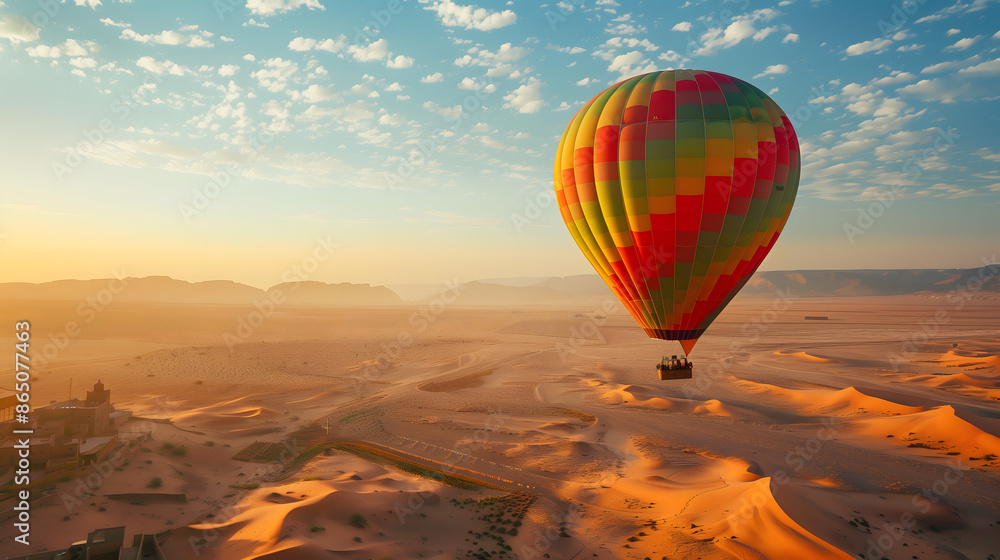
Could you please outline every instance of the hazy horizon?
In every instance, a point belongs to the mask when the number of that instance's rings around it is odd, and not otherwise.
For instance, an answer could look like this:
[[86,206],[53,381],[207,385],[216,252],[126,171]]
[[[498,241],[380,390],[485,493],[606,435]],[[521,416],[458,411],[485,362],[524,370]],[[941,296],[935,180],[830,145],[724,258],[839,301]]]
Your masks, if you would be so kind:
[[[385,286],[390,288],[394,285],[401,286],[430,286],[452,282],[457,278],[460,283],[473,282],[488,282],[492,280],[535,279],[542,281],[547,279],[577,276],[600,276],[591,270],[573,274],[566,274],[555,276],[543,276],[519,275],[468,278],[452,277],[442,277],[438,282],[390,282],[382,283],[370,281],[328,280],[321,280],[317,278],[304,278],[296,281],[304,282],[311,281],[333,284],[349,283],[354,284],[366,284],[372,286]],[[968,270],[996,264],[988,261],[982,261],[976,266],[948,267],[877,268],[825,268],[769,269],[762,266],[755,274],[774,272],[848,271],[874,270],[895,271],[920,270]],[[284,280],[280,279],[272,284],[260,285],[225,277],[196,279],[166,274],[158,274],[138,275],[126,270],[122,277],[137,278],[163,277],[192,284],[201,282],[226,281],[264,290],[286,282],[294,282],[294,279]],[[38,281],[16,280],[0,280],[0,284],[15,283],[42,284],[63,281],[89,281],[116,278],[112,273],[105,276],[56,278]]]

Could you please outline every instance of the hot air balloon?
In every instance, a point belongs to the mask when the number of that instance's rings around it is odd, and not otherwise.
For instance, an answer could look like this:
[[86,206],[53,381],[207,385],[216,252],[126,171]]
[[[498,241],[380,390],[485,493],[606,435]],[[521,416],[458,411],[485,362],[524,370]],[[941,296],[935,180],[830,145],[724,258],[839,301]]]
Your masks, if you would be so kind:
[[[767,94],[745,81],[717,72],[684,69],[653,72],[627,79],[598,94],[578,111],[562,135],[555,158],[554,187],[562,218],[581,251],[647,334],[653,339],[678,340],[687,354],[721,311],[741,289],[772,248],[790,214],[798,186],[800,161],[798,141],[789,118]],[[665,359],[659,367],[661,375],[691,362]]]

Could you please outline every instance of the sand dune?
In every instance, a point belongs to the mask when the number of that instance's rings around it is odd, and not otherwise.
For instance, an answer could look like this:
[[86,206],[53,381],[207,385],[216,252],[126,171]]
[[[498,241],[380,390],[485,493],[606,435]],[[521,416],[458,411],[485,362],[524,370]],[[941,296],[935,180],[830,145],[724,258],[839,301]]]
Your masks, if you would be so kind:
[[977,366],[977,375],[970,375],[966,373],[938,374],[910,376],[900,381],[907,383],[911,383],[939,389],[955,394],[977,397],[991,401],[1000,401],[1000,378],[986,377],[981,376],[982,368]]
[[1000,356],[987,352],[981,352],[965,350],[950,350],[940,355],[937,361],[946,367],[952,367],[970,369],[1000,369]]
[[789,388],[763,383],[741,380],[739,384],[751,391],[768,396],[768,402],[778,402],[782,410],[805,416],[821,415],[832,416],[852,416],[892,414],[909,414],[922,411],[924,408],[907,406],[885,399],[869,395],[852,386],[841,389],[821,388]]
[[600,396],[602,401],[611,404],[621,404],[688,414],[721,416],[745,419],[763,419],[763,415],[746,409],[726,404],[716,399],[709,399],[704,401],[663,396],[661,392],[648,386],[636,385],[615,385],[601,386],[602,392]]
[[[793,511],[795,518],[775,498],[772,492],[772,479],[751,473],[748,469],[754,469],[745,461],[733,458],[699,458],[697,465],[677,470],[667,465],[658,469],[655,462],[641,462],[625,477],[615,483],[613,487],[652,504],[658,515],[657,528],[681,533],[690,538],[712,543],[713,547],[740,559],[797,558],[846,560],[849,555],[808,530],[794,520],[809,516],[805,511]],[[658,553],[662,551],[653,539],[641,539],[632,544],[640,552]]]
[[[730,505],[733,514],[721,522],[712,517],[693,513],[682,517],[679,521],[697,524],[699,520],[705,524],[702,533],[707,537],[714,537],[717,546],[739,558],[797,558],[845,560],[852,557],[806,529],[792,518],[775,499],[770,487],[771,478],[762,478],[756,481],[736,484],[715,496],[705,497],[693,503],[691,509],[711,507],[711,500],[719,500]],[[800,519],[803,512],[795,512]]]
[[792,357],[808,362],[817,363],[833,363],[838,361],[832,358],[819,356],[808,353],[804,351],[794,352],[787,352],[775,351],[773,355]]
[[209,429],[218,434],[230,437],[281,430],[280,421],[286,421],[289,417],[263,405],[261,401],[250,398],[241,398],[214,405],[201,406],[187,409],[171,414],[170,418],[175,425],[186,428]]
[[[916,444],[934,449],[960,453],[964,456],[981,456],[985,454],[1000,455],[1000,438],[987,432],[960,416],[952,406],[942,406],[930,410],[897,416],[873,419],[859,420],[851,429],[857,433],[884,438],[891,435],[897,444]],[[965,417],[974,416],[964,412]]]
[[939,375],[932,375],[916,376],[905,379],[906,382],[916,382],[938,387],[1000,387],[1000,380],[987,378],[976,377],[963,373],[955,373],[957,374]]

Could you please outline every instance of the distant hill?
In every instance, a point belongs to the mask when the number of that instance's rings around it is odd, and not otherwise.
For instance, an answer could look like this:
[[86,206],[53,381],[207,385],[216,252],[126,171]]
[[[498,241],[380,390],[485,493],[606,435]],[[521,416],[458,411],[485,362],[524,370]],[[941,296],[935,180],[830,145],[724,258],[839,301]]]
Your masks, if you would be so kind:
[[26,283],[0,283],[0,299],[71,300],[83,300],[110,289],[121,291],[113,296],[116,301],[178,303],[206,303],[239,304],[250,303],[265,296],[265,292],[257,288],[230,281],[218,280],[192,283],[163,276],[151,276],[142,278],[128,277],[123,279],[63,280],[36,284]]
[[[43,300],[85,300],[126,282],[125,289],[114,295],[115,301],[197,304],[252,304],[281,289],[289,306],[368,306],[422,304],[433,301],[443,286],[405,285],[406,300],[385,286],[343,283],[333,284],[311,281],[278,284],[266,291],[228,280],[189,282],[162,276],[140,278],[79,280],[64,280],[41,283],[0,283],[0,299]],[[942,295],[968,287],[971,282],[985,278],[981,286],[971,291],[990,297],[1000,296],[1000,265],[992,271],[987,267],[972,269],[853,270],[776,271],[757,272],[740,293],[744,296],[770,295],[776,290],[791,290],[799,296],[839,296]],[[478,281],[462,284],[457,305],[483,306],[588,304],[612,296],[611,291],[597,274],[549,278],[528,278],[496,279],[492,282]]]
[[[268,297],[268,293],[258,288],[226,280],[203,281],[194,283],[162,276],[128,277],[123,279],[65,280],[42,283],[0,283],[0,299],[45,300],[83,300],[96,297],[109,290],[121,290],[113,295],[115,301],[134,302],[198,304],[250,304]],[[367,284],[328,284],[310,281],[293,284],[280,284],[268,290],[282,289],[287,303],[291,305],[310,306],[364,305],[400,305],[404,302],[393,292],[383,286],[371,286]]]
[[284,297],[285,305],[304,306],[345,306],[362,305],[366,306],[389,305],[400,305],[404,304],[403,300],[395,293],[384,286],[371,286],[367,284],[354,284],[346,283],[330,284],[313,281],[304,281],[295,283],[282,283],[268,289],[269,295],[280,289]]
[[987,267],[969,269],[862,270],[804,271],[772,271],[755,274],[743,291],[749,293],[772,293],[777,289],[790,289],[803,296],[877,296],[944,293],[966,288],[971,281],[986,278],[978,292],[991,294],[1000,293],[1000,265],[991,272]]
[[[971,269],[856,270],[770,271],[756,273],[741,291],[741,295],[771,295],[776,289],[791,290],[801,296],[877,296],[919,294],[944,294],[968,286],[969,282],[982,277],[987,279],[977,291],[989,295],[1000,293],[1000,266],[996,266],[993,273],[986,267]],[[610,289],[597,274],[588,274],[544,279],[523,288],[511,287],[507,295],[514,297],[517,292],[512,290],[548,288],[562,295],[601,297],[612,295]],[[507,287],[523,284],[526,278],[516,278],[510,283],[495,278],[492,282]]]

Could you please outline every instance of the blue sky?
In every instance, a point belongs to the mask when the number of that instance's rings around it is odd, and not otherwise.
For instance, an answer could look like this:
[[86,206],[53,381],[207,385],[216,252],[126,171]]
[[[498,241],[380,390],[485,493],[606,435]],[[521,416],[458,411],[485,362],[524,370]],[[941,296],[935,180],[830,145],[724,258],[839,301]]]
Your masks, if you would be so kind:
[[4,172],[0,203],[0,282],[107,277],[116,269],[135,275],[163,274],[190,280],[225,278],[267,287],[314,250],[319,236],[335,237],[340,248],[310,277],[329,282],[424,283],[506,276],[555,276],[591,272],[559,219],[551,193],[552,158],[560,134],[582,103],[622,78],[657,69],[694,68],[725,72],[760,86],[793,118],[802,146],[804,164],[798,200],[781,240],[761,269],[974,267],[995,254],[1000,233],[1000,137],[996,113],[1000,106],[1000,3],[991,0],[886,2],[779,1],[634,2],[605,0],[540,5],[516,2],[265,0],[8,2],[0,4],[0,163]]

